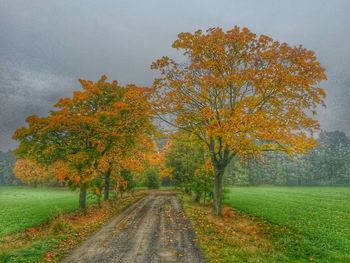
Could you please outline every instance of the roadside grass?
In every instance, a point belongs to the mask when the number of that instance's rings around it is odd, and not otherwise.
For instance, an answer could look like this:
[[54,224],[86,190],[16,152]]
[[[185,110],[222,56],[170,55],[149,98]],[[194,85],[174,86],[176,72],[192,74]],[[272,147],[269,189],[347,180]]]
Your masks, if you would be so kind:
[[290,260],[296,260],[297,262],[310,261],[326,263],[346,262],[350,262],[350,187],[235,187],[229,189],[225,199],[225,203],[246,214],[256,218],[267,222],[270,228],[265,230],[266,233],[272,241],[274,245],[285,251]]
[[231,209],[225,208],[225,216],[221,218],[211,215],[211,205],[198,204],[187,196],[182,196],[182,202],[186,215],[190,219],[196,234],[196,241],[200,246],[209,262],[214,263],[236,263],[246,262],[253,263],[264,262],[268,263],[281,262],[300,262],[289,259],[287,255],[275,245],[266,233],[270,225],[261,220],[256,220],[248,216]]
[[117,199],[105,202],[101,206],[95,205],[89,206],[85,212],[80,211],[76,211],[64,214],[57,214],[48,222],[39,226],[26,229],[17,233],[4,236],[0,238],[0,262],[5,263],[21,263],[44,262],[58,262],[62,257],[68,253],[81,242],[89,237],[90,234],[97,229],[111,218],[145,196],[147,192],[138,191],[131,195],[126,195],[122,198]]
[[[70,191],[66,189],[54,188],[40,188],[24,187],[0,186],[0,237],[23,230],[29,227],[35,226],[46,222],[58,213],[66,213],[78,209],[78,193]],[[94,203],[96,201],[92,198],[88,198],[88,204]]]

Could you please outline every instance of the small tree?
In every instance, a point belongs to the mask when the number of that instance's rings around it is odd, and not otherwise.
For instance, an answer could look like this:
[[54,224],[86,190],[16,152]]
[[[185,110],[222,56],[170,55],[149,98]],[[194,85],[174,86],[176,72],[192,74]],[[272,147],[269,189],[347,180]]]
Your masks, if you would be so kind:
[[191,186],[195,195],[195,199],[198,203],[201,199],[205,202],[207,200],[211,200],[213,196],[213,186],[212,188],[214,178],[212,172],[204,167],[200,167],[202,168],[197,169],[193,178],[193,180]]
[[182,188],[187,194],[191,194],[194,189],[194,181],[199,177],[195,177],[196,171],[204,166],[206,159],[208,156],[205,151],[205,149],[199,140],[193,136],[189,136],[183,132],[179,132],[171,138],[167,144],[167,149],[165,153],[165,164],[171,172],[172,178],[177,186]]

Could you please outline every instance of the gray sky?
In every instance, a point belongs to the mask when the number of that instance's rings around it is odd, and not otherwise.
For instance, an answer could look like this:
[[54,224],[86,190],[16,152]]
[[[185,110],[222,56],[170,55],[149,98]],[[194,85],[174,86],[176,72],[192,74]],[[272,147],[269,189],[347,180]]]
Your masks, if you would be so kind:
[[155,73],[149,69],[150,63],[163,55],[180,56],[170,47],[178,32],[191,31],[218,26],[228,30],[235,25],[246,26],[255,33],[268,35],[277,40],[294,45],[302,44],[307,48],[315,51],[320,61],[327,71],[329,80],[323,83],[327,91],[327,109],[321,109],[318,117],[324,130],[343,130],[350,136],[350,43],[350,0],[234,0],[228,1],[190,0],[149,0],[145,1],[119,0],[61,0],[57,1],[39,0],[0,0],[0,150],[6,150],[17,145],[11,139],[11,135],[16,128],[24,124],[25,117],[32,114],[44,115],[61,96],[69,96],[74,89],[79,89],[77,78],[97,80],[101,74],[107,74],[110,79],[116,79],[123,84],[132,82],[141,85],[150,85]]

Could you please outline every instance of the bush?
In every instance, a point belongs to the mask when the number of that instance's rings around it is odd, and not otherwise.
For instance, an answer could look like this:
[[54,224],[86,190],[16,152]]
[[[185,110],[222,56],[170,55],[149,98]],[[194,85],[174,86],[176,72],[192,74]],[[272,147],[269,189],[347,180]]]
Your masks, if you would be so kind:
[[129,192],[132,192],[136,186],[136,182],[134,178],[132,173],[131,172],[127,170],[124,170],[121,172],[121,176],[125,179],[123,180],[127,181],[127,186],[125,190]]
[[160,186],[160,180],[158,174],[156,170],[152,168],[153,169],[148,169],[146,172],[146,184],[149,189],[158,189]]
[[50,230],[51,234],[57,235],[60,234],[68,233],[72,231],[73,231],[73,229],[72,225],[68,222],[67,221],[62,214],[57,214],[52,220],[50,224]]
[[191,188],[195,196],[195,200],[199,202],[201,200],[205,201],[203,202],[209,201],[212,199],[213,195],[213,185],[214,177],[212,173],[212,172],[207,171],[203,168],[199,168],[195,173],[195,174],[192,181]]

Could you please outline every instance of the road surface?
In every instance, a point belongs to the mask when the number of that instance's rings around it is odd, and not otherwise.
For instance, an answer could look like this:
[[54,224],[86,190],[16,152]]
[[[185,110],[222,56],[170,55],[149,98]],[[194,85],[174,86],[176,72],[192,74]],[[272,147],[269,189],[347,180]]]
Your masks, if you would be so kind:
[[175,194],[170,192],[158,192],[147,196],[130,207],[107,224],[64,259],[61,263],[104,263],[121,262],[126,263],[143,262],[141,263],[156,262],[176,262],[193,263],[206,262],[203,255],[193,240],[194,234],[189,222],[185,217]]

